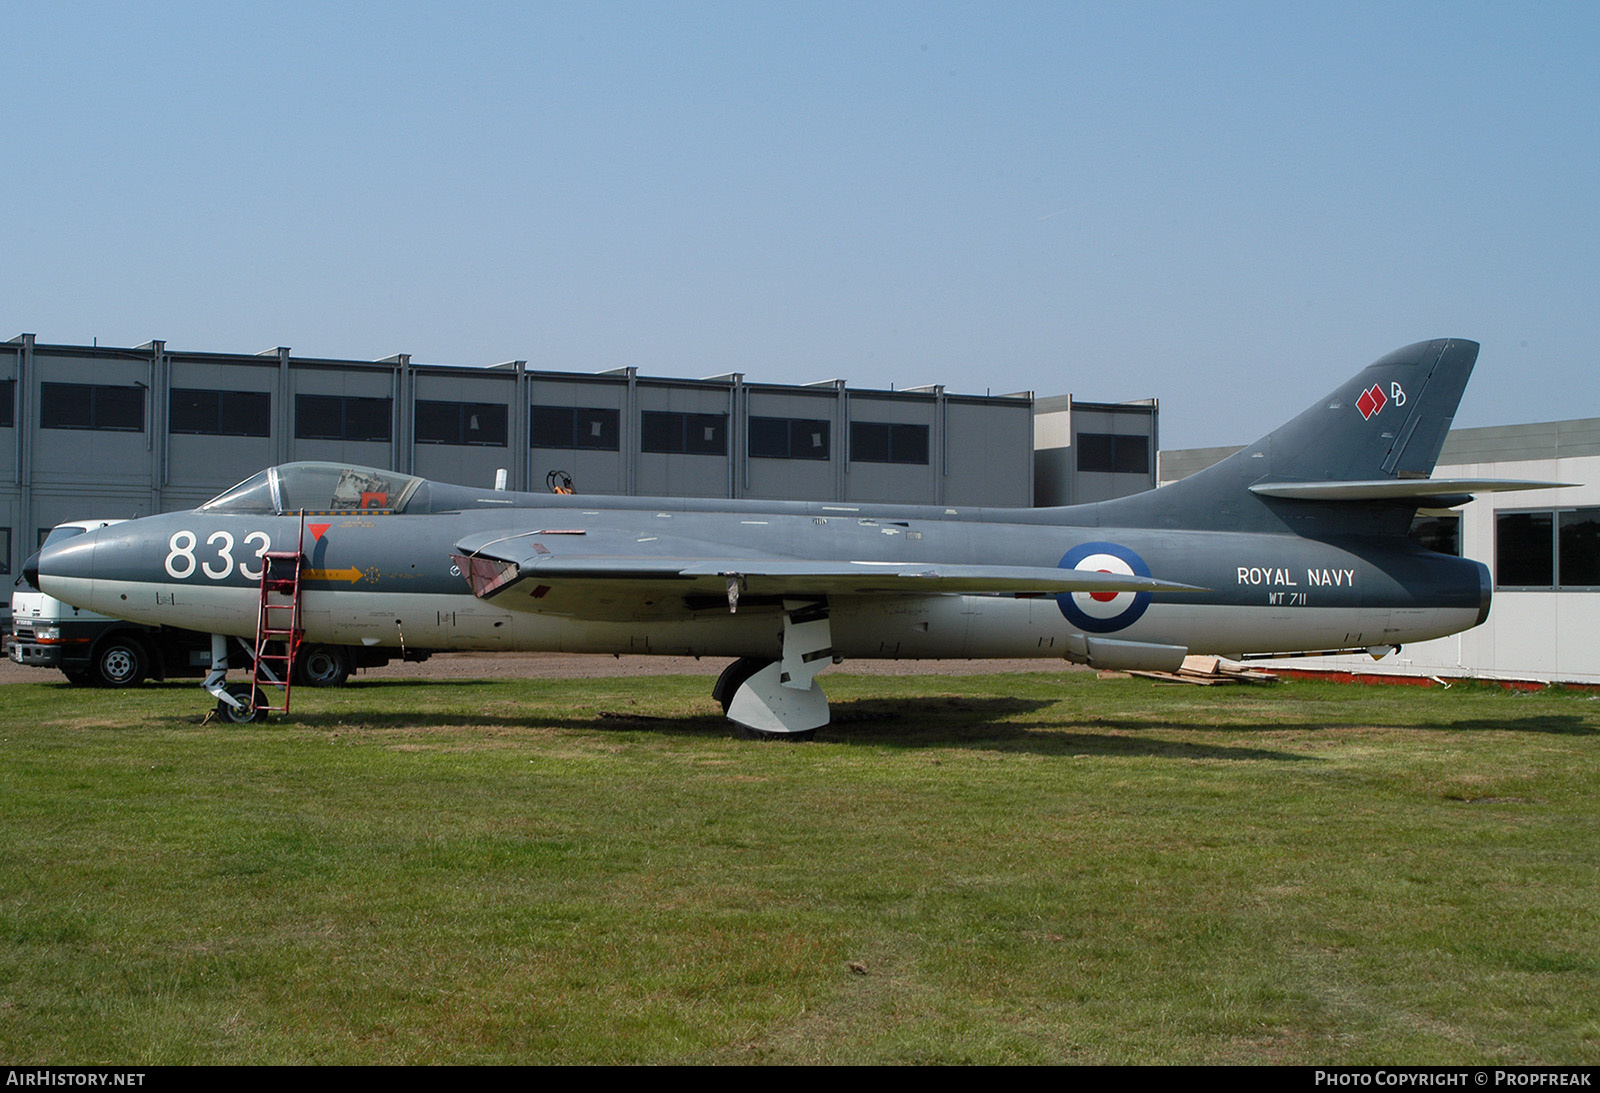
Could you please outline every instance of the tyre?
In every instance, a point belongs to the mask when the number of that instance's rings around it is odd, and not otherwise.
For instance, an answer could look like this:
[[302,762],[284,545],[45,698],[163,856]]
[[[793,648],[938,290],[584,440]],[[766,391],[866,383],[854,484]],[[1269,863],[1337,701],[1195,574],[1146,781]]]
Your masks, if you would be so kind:
[[350,656],[342,647],[323,645],[307,645],[299,650],[296,658],[295,671],[296,682],[315,687],[333,687],[342,686],[351,674]]
[[94,682],[91,671],[86,669],[77,669],[69,670],[63,669],[63,673],[69,683],[75,686],[81,686],[88,685]]
[[736,693],[742,685],[758,672],[772,663],[771,659],[755,657],[744,657],[731,662],[719,676],[713,690],[713,699],[719,703],[726,714]]
[[98,685],[108,687],[125,687],[138,685],[147,675],[147,654],[142,644],[131,638],[114,636],[105,640],[96,650],[91,669],[91,676]]
[[219,719],[234,724],[248,724],[266,721],[265,696],[258,691],[255,692],[255,703],[250,702],[253,688],[248,684],[233,684],[226,687],[227,693],[239,700],[242,706],[238,708],[219,698],[216,707],[216,714]]

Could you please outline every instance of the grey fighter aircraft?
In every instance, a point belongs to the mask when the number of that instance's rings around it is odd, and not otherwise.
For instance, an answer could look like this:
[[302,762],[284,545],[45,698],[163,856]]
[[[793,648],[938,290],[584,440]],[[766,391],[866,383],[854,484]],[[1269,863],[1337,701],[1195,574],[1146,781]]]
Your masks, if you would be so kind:
[[[827,723],[829,709],[815,676],[841,658],[1060,658],[1097,667],[1175,669],[1186,655],[1383,650],[1477,626],[1488,614],[1492,582],[1484,564],[1423,549],[1407,536],[1417,508],[1462,505],[1474,492],[1549,484],[1429,478],[1479,350],[1475,342],[1451,339],[1417,343],[1384,356],[1288,423],[1210,469],[1175,484],[1119,500],[1062,508],[1006,509],[525,494],[442,484],[390,471],[326,463],[294,463],[268,469],[196,509],[125,522],[43,549],[28,578],[55,598],[103,614],[212,632],[220,654],[225,637],[256,634],[262,568],[274,552],[304,555],[301,625],[307,642],[338,645],[672,654],[734,658],[713,691],[730,718],[749,733],[796,736]],[[224,659],[206,682],[224,713],[254,715],[252,693],[224,687]]]

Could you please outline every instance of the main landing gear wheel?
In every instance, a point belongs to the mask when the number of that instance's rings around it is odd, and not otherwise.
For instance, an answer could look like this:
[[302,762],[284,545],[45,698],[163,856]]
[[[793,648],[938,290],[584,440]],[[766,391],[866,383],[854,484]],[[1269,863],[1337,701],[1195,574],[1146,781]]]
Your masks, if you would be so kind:
[[744,657],[731,662],[719,676],[713,690],[713,697],[721,706],[726,716],[737,690],[751,677],[773,661],[756,657]]
[[295,669],[297,681],[315,687],[341,687],[351,674],[349,655],[343,649],[333,646],[315,645],[302,648],[297,655]]
[[737,736],[741,739],[755,741],[805,742],[814,739],[816,728],[793,731],[774,731],[756,728],[733,719],[731,711],[736,697],[742,688],[759,674],[771,668],[775,674],[779,662],[765,658],[745,657],[732,662],[720,675],[713,689],[713,697],[734,722]]
[[267,717],[264,695],[256,690],[254,706],[251,702],[253,688],[247,684],[233,684],[226,687],[227,693],[237,699],[241,704],[238,708],[219,697],[215,711],[218,718],[236,724],[263,723]]

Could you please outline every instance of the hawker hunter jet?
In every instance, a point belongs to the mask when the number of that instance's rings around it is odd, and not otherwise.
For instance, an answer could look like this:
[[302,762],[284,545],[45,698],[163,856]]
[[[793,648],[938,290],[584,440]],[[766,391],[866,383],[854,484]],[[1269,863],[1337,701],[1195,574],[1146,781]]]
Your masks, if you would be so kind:
[[[329,463],[293,463],[267,469],[197,509],[124,522],[44,548],[29,579],[55,598],[111,616],[212,632],[219,660],[207,684],[227,715],[254,717],[260,690],[226,687],[225,638],[287,632],[317,645],[684,655],[733,658],[713,689],[728,716],[748,734],[808,735],[830,716],[817,673],[844,658],[1057,658],[1101,668],[1175,670],[1186,655],[1385,650],[1481,624],[1490,607],[1491,575],[1479,562],[1427,550],[1407,537],[1417,509],[1463,505],[1474,492],[1548,484],[1429,478],[1478,353],[1477,343],[1453,339],[1418,343],[1386,355],[1265,438],[1189,479],[1132,497],[1073,507],[1018,509],[525,494],[437,483],[391,471]],[[296,626],[271,627],[264,568],[295,558]]]

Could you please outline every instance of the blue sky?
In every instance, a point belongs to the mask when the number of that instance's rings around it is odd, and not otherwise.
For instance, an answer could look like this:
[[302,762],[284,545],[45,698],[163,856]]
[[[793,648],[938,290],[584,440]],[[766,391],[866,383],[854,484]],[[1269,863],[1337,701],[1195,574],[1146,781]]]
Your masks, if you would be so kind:
[[537,367],[586,371],[636,364],[647,375],[702,376],[742,370],[753,381],[805,382],[842,376],[861,388],[942,383],[957,392],[1026,390],[1100,400],[1160,397],[1164,447],[1244,442],[1297,411],[1362,365],[1403,343],[1446,334],[1485,345],[1457,424],[1478,425],[1600,415],[1600,3],[1291,3],[5,4],[0,338],[28,330],[48,342],[135,344],[160,337],[179,350],[255,351],[285,344],[304,355],[476,364],[524,357]]

